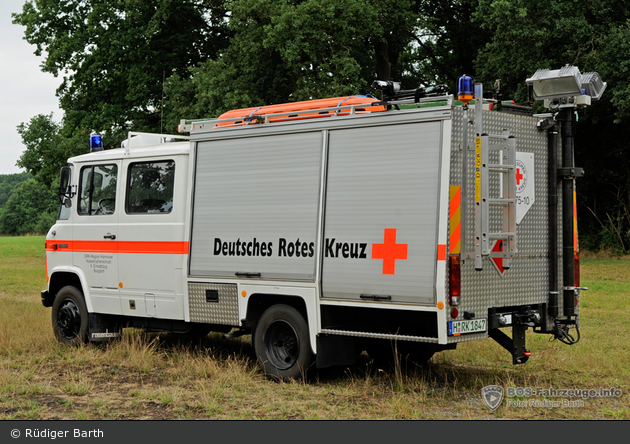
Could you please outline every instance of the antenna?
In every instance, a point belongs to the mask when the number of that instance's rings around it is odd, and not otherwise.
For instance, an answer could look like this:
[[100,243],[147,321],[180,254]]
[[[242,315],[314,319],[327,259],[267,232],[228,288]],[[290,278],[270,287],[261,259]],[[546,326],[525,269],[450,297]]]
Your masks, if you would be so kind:
[[163,70],[162,88],[161,105],[161,125],[160,132],[162,135],[163,131],[163,121],[164,101],[164,92],[165,74],[165,70]]

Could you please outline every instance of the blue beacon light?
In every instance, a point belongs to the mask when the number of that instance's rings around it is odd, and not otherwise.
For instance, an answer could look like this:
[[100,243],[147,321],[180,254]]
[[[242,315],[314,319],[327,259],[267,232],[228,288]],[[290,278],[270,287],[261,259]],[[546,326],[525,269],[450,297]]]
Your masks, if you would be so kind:
[[474,95],[474,79],[470,76],[463,74],[458,80],[458,100],[462,102],[466,105],[473,99]]
[[90,152],[102,151],[104,149],[103,146],[102,137],[99,135],[94,135],[90,136]]

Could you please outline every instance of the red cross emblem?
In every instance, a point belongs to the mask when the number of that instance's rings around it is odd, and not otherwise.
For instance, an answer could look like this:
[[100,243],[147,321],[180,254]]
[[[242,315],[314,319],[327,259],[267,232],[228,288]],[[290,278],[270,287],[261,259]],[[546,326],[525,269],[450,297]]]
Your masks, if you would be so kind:
[[383,259],[382,274],[395,274],[395,260],[406,260],[407,256],[408,244],[396,244],[396,235],[397,229],[393,228],[386,228],[384,231],[384,243],[380,244],[372,244],[372,259]]
[[524,177],[522,173],[521,175],[520,168],[517,168],[516,171],[516,184],[519,185],[520,185],[520,182],[523,178]]

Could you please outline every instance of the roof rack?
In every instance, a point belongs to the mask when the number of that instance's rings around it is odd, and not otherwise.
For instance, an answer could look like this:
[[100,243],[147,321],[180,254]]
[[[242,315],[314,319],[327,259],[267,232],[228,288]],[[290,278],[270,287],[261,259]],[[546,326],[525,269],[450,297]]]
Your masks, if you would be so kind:
[[[384,112],[388,109],[402,105],[415,104],[419,106],[426,105],[435,102],[446,102],[446,106],[453,106],[454,100],[452,95],[421,98],[417,101],[412,98],[385,102],[374,98],[374,101],[365,101],[361,103],[323,107],[317,106],[313,107],[305,106],[309,103],[322,102],[322,100],[300,102],[281,104],[285,107],[293,107],[297,104],[302,104],[303,109],[294,109],[283,112],[275,111],[279,105],[230,111],[221,116],[231,115],[227,118],[191,120],[181,120],[177,132],[191,132],[221,128],[230,128],[261,124],[319,118],[361,115],[377,112]],[[338,98],[324,100],[338,100]],[[269,112],[265,108],[272,108]],[[240,111],[242,114],[234,114]]]

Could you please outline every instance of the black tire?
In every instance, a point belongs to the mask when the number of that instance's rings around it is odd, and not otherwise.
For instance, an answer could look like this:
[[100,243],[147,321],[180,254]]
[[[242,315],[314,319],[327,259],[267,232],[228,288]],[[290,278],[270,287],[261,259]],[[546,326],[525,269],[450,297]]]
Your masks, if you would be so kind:
[[88,343],[88,312],[82,292],[75,287],[71,286],[65,286],[56,295],[52,308],[52,321],[53,331],[58,341],[69,346],[79,346]]
[[305,378],[314,361],[314,357],[311,348],[308,325],[301,313],[291,306],[280,304],[271,307],[265,311],[257,323],[254,335],[254,346],[258,362],[265,374],[272,379],[286,380]]

